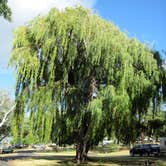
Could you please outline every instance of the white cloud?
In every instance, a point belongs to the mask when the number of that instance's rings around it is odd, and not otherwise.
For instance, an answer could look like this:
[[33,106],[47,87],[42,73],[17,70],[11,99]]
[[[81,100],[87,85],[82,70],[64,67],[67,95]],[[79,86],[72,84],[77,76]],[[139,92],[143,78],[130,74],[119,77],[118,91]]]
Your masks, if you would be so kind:
[[67,7],[72,7],[77,5],[81,5],[88,8],[92,8],[94,5],[96,0],[9,0],[9,5],[11,6],[13,13],[13,18],[15,23],[20,24],[25,22],[26,21],[31,19],[39,14],[42,14],[47,12],[49,12],[47,11],[53,7],[55,7],[61,10]]
[[2,18],[0,18],[0,68],[7,65],[9,59],[12,46],[13,30],[17,27],[17,26],[22,25],[35,17],[40,14],[44,14],[48,12],[52,7],[55,7],[61,10],[67,7],[72,7],[76,5],[81,5],[87,8],[92,8],[95,4],[96,0],[8,0],[8,1],[13,13],[12,15],[13,19],[13,23],[9,23]]

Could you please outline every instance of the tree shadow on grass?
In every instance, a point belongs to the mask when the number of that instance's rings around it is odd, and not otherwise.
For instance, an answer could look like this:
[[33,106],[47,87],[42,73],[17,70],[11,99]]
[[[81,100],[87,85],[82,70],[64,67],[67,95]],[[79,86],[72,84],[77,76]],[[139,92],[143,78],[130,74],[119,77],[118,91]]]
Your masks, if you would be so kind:
[[145,166],[147,163],[152,166],[159,166],[159,163],[163,163],[166,164],[166,158],[162,157],[152,157],[154,156],[148,157],[147,156],[141,157],[137,157],[121,156],[111,156],[113,157],[109,156],[111,157],[93,157],[89,158],[89,162],[99,162],[105,164],[117,164],[121,166]]
[[[154,156],[148,157],[138,157],[120,156],[115,156],[111,157],[112,156],[108,157],[88,157],[88,160],[83,164],[81,165],[101,165],[108,164],[106,165],[116,164],[122,166],[143,166],[147,164],[148,166],[148,164],[152,166],[159,166],[159,164],[164,163],[166,164],[166,158],[164,157],[152,157]],[[32,157],[32,159],[36,159],[38,160],[42,159],[49,160],[59,160],[56,162],[60,165],[64,165],[69,166],[76,165],[76,160],[74,160],[74,156],[61,156],[57,155],[59,156],[45,156],[47,157],[41,156],[36,156]]]
[[[27,155],[27,156],[23,154],[12,154],[14,155],[0,157],[0,161],[4,161],[8,162],[6,161],[17,160],[28,161],[29,159],[32,160],[39,160],[54,161],[55,159],[56,163],[57,163],[60,165],[75,165],[76,163],[74,159],[74,156],[60,155],[45,155],[47,156],[41,155],[36,155],[32,154],[31,156]],[[50,165],[47,166],[54,166],[54,164],[50,164]],[[40,166],[40,164],[37,165]],[[55,164],[55,166],[56,165],[58,164]]]
[[[149,157],[146,156],[142,157],[136,157],[122,156],[98,157],[90,156],[87,161],[83,164],[81,165],[103,165],[108,164],[106,165],[116,164],[122,166],[145,166],[148,161],[149,166],[162,166],[166,165],[166,157],[162,156],[158,157],[153,156]],[[55,160],[55,163],[57,164],[53,164],[53,163],[47,166],[61,165],[70,166],[76,165],[76,161],[74,159],[74,155],[61,155],[57,154],[53,155],[40,155],[32,154],[32,156],[21,155],[17,154],[18,155],[9,156],[5,156],[2,158],[1,156],[0,160],[8,161],[11,160],[26,160],[30,159],[35,160],[44,160],[51,161]],[[40,164],[37,165],[40,166]]]

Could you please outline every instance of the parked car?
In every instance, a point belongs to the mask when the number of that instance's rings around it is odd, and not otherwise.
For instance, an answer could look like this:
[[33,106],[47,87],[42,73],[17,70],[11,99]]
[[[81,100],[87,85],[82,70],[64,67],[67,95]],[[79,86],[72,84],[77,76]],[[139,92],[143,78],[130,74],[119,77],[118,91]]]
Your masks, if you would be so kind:
[[134,146],[131,150],[130,148],[130,156],[134,156],[136,154],[141,155],[139,156],[145,155],[145,154],[149,156],[149,155],[154,154],[155,155],[159,155],[160,153],[160,148],[158,144],[140,144],[142,145],[138,145]]
[[108,145],[109,145],[114,141],[110,140],[103,140],[102,144],[103,146]]
[[11,146],[3,146],[5,147],[1,147],[1,153],[13,153],[13,147]]
[[20,149],[24,147],[23,144],[15,144],[15,148]]
[[16,144],[15,143],[14,148],[18,149],[27,148],[28,146],[28,144]]
[[34,148],[37,150],[45,150],[45,145],[43,144],[37,144],[33,145],[33,149]]

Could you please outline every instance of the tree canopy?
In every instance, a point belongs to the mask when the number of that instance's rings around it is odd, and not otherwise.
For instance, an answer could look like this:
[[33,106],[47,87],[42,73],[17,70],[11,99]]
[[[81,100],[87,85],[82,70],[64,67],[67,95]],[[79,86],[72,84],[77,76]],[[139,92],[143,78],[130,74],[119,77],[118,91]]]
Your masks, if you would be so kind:
[[[24,122],[25,113],[29,111],[29,134],[26,136],[33,142],[39,142],[58,141],[62,143],[68,142],[77,144],[77,156],[78,162],[84,159],[91,145],[97,144],[106,134],[110,135],[114,131],[118,139],[128,144],[127,140],[131,141],[135,138],[133,135],[134,128],[140,120],[141,115],[146,111],[157,89],[157,85],[160,84],[160,76],[161,74],[159,66],[152,50],[146,45],[133,38],[130,38],[112,23],[104,20],[95,14],[81,7],[76,8],[69,8],[64,11],[60,11],[53,9],[45,16],[38,16],[27,25],[19,27],[15,32],[12,54],[10,64],[14,66],[17,78],[16,95],[17,107],[15,115],[14,128],[15,137],[21,138],[23,134],[23,127],[19,124]],[[126,128],[130,129],[126,133]]]
[[6,20],[11,21],[11,15],[12,13],[10,8],[7,3],[8,3],[8,0],[1,0],[0,3],[0,16],[3,16]]

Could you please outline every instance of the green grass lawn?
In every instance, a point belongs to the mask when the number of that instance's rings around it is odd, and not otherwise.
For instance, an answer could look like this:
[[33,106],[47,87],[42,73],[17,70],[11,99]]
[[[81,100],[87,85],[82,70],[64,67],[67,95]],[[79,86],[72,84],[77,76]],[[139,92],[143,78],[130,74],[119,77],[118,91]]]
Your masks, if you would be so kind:
[[[76,163],[74,159],[75,153],[74,151],[67,151],[62,152],[45,152],[37,153],[37,152],[26,155],[27,154],[17,153],[0,155],[0,156],[9,161],[8,162],[9,166],[54,166],[58,165],[71,166],[76,165]],[[99,153],[95,151],[90,151],[88,157],[88,161],[82,165],[91,165],[116,166],[142,166],[146,163],[144,162],[148,160],[153,163],[152,164],[151,166],[166,166],[166,157],[153,157],[155,156],[147,157],[148,156],[140,157],[130,157],[128,151],[124,150],[122,151],[110,153]]]

